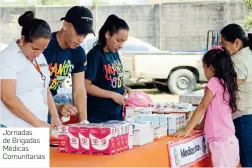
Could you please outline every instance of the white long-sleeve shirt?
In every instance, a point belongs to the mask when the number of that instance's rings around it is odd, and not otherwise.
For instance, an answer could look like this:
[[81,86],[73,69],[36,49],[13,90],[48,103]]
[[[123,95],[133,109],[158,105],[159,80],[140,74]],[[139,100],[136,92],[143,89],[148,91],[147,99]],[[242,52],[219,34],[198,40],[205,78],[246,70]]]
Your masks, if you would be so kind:
[[[41,75],[34,66],[27,58],[22,52],[16,41],[15,39],[11,44],[0,53],[0,79],[12,79],[16,80],[16,95],[29,110],[41,120],[47,121],[48,112],[47,95],[47,90],[49,83],[50,78],[50,74],[46,60],[43,54],[36,58],[38,64],[42,73],[46,77],[45,82],[42,80]],[[0,106],[1,104],[1,118],[0,123],[8,127],[33,127],[33,126],[17,116],[8,109],[1,101]]]

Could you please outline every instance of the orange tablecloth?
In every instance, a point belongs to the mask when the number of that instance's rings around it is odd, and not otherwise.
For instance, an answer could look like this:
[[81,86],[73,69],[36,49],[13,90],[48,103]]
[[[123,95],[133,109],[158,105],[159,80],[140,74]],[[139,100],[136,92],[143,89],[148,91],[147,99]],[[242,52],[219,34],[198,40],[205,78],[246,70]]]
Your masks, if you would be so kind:
[[[167,145],[167,141],[175,141],[181,139],[181,138],[166,137],[159,140],[155,140],[155,141],[149,144],[142,146],[132,148],[134,149],[117,154],[108,156],[106,155],[90,155],[78,154],[58,153],[57,147],[50,147],[50,163],[51,167],[166,167],[170,166]],[[201,167],[212,167],[210,156],[192,166]]]

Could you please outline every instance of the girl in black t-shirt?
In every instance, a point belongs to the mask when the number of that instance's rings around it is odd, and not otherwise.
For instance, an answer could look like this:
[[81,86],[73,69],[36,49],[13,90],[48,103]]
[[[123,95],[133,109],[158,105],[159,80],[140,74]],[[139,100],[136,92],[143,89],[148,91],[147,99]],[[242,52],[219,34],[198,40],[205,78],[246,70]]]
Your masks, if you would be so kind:
[[85,84],[88,96],[87,101],[88,106],[87,107],[88,118],[89,122],[97,123],[112,120],[122,120],[122,106],[125,105],[125,100],[123,95],[132,91],[129,88],[124,86],[123,75],[123,68],[118,52],[118,50],[122,48],[124,43],[128,38],[129,28],[126,22],[122,19],[114,15],[110,15],[107,19],[104,24],[101,28],[99,32],[99,36],[98,40],[93,48],[89,52],[87,55],[87,60],[88,64],[87,69],[85,76]]

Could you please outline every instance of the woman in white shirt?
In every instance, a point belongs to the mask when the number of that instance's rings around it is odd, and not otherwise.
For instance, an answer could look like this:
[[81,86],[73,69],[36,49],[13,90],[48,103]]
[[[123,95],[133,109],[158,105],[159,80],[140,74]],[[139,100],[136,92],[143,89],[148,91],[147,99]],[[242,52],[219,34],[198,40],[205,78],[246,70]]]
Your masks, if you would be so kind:
[[20,16],[18,21],[20,26],[22,26],[21,38],[13,40],[9,46],[0,53],[0,68],[1,76],[0,74],[1,84],[1,109],[2,117],[0,123],[2,127],[50,127],[50,126],[47,122],[48,109],[52,117],[51,126],[60,125],[61,125],[51,93],[48,87],[50,78],[48,65],[42,53],[49,43],[51,36],[51,31],[49,25],[43,20],[34,18],[34,12],[29,11]]
[[236,113],[234,113],[233,117],[236,131],[236,135],[239,140],[240,150],[240,159],[242,167],[252,167],[252,34],[248,34],[248,39],[246,36],[244,31],[240,25],[234,24],[229,24],[221,30],[221,42],[222,46],[226,47],[230,53],[232,57],[231,57],[234,63],[234,67],[237,74],[238,94],[238,101],[237,103],[238,109]]

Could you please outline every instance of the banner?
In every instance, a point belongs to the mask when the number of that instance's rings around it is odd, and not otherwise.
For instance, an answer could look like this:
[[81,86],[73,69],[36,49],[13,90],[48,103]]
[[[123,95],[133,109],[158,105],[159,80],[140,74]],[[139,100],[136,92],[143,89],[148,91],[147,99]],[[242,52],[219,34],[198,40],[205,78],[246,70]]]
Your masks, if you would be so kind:
[[192,137],[186,138],[180,141],[174,142],[169,142],[168,145],[168,150],[170,158],[170,166],[173,167],[187,167],[196,163],[202,160],[207,157],[209,153],[207,143],[205,139],[203,132],[202,134],[199,134]]
[[38,168],[49,168],[50,159],[49,142],[49,128],[0,128],[0,168]]

